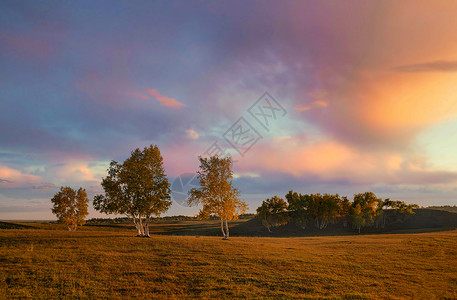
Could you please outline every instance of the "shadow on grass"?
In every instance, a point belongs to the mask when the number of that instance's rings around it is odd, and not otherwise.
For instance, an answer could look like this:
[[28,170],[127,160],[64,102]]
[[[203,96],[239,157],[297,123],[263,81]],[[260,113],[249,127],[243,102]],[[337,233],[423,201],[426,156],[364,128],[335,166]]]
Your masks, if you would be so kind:
[[[326,228],[321,230],[316,228],[311,224],[304,229],[292,223],[276,228],[272,228],[272,233],[268,231],[257,218],[246,218],[230,222],[230,236],[275,237],[302,237],[325,236],[335,236],[358,235],[357,231],[349,226],[345,227],[340,224],[331,224]],[[418,233],[433,232],[453,230],[457,228],[457,214],[449,212],[430,209],[417,209],[415,214],[403,221],[388,225],[384,228],[376,228],[372,227],[363,229],[361,234],[395,234]],[[188,236],[222,236],[219,220],[203,220],[199,221],[195,220],[190,221],[162,220],[150,223],[150,234]],[[121,224],[94,224],[90,223],[78,228],[78,231],[127,231],[132,232],[132,235],[136,233],[134,225],[125,223]],[[60,229],[65,230],[64,224],[38,223],[28,223],[30,224],[7,222],[0,222],[0,229]]]
[[21,224],[10,222],[6,222],[0,221],[0,229],[30,229],[34,227],[32,226]]

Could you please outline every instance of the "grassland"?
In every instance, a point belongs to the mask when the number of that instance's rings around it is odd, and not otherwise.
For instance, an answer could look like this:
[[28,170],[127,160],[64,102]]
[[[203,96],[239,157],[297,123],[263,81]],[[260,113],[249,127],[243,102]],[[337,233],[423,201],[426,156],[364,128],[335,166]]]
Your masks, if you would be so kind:
[[[34,223],[20,229],[0,229],[0,298],[195,298],[301,298],[392,299],[413,298],[418,299],[457,298],[457,230],[410,234],[385,234],[303,237],[232,237],[227,242],[216,236],[154,235],[150,238],[137,238],[134,231],[127,226],[121,227],[85,226],[74,232],[65,231],[60,225]],[[191,226],[177,222],[169,224],[157,224],[154,230],[168,232],[166,226]],[[194,223],[193,226],[210,226],[211,222]]]

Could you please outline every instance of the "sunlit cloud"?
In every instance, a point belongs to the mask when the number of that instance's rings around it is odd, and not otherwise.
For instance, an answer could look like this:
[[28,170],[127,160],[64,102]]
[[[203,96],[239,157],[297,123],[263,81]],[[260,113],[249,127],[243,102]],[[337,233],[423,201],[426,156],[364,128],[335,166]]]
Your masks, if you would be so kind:
[[237,178],[235,179],[242,178],[247,178],[245,177],[252,178],[259,178],[261,175],[259,173],[251,172],[237,172],[233,174],[233,178]]
[[314,108],[321,107],[327,107],[328,105],[328,103],[324,101],[320,100],[309,103],[309,104],[306,105],[298,104],[294,106],[294,108],[295,110],[300,112],[310,110]]
[[4,166],[0,166],[0,188],[16,188],[22,186],[26,184],[29,185],[33,185],[38,183],[42,181],[42,178],[39,176],[22,172],[18,170]]
[[175,99],[163,96],[158,91],[153,89],[148,89],[150,90],[145,91],[149,94],[155,97],[156,100],[161,103],[162,106],[170,107],[171,108],[178,109],[184,106],[185,106],[185,104],[180,102]]
[[63,183],[67,183],[72,182],[79,183],[89,181],[94,182],[98,182],[102,179],[95,176],[93,170],[89,168],[88,164],[83,162],[69,162],[61,165],[53,167],[51,171],[56,179]]
[[308,144],[305,140],[292,139],[283,139],[280,143],[270,142],[254,148],[252,156],[256,159],[244,159],[236,166],[240,173],[254,170],[258,173],[266,172],[271,173],[277,172],[292,175],[296,177],[307,177],[311,176],[326,181],[343,181],[354,184],[391,184],[395,185],[408,184],[457,184],[457,172],[433,169],[427,165],[427,158],[415,156],[409,157],[402,154],[382,151],[368,153],[331,140]]
[[434,61],[430,62],[420,63],[416,64],[404,65],[393,68],[394,71],[403,72],[408,72],[412,73],[417,72],[457,72],[457,61]]
[[195,139],[193,140],[199,139],[200,136],[195,130],[191,129],[187,129],[186,132],[187,137],[191,138],[189,139]]

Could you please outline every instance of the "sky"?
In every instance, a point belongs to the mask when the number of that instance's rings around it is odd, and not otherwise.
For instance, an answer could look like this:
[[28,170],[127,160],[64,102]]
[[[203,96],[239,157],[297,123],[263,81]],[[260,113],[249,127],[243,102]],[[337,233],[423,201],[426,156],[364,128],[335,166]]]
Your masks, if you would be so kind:
[[[163,156],[165,169],[171,184],[182,174],[192,174],[198,170],[198,156],[219,149],[234,159],[235,184],[252,213],[267,198],[277,195],[283,197],[290,189],[302,193],[336,193],[349,196],[371,190],[379,196],[422,205],[457,205],[457,27],[455,21],[457,6],[455,1],[192,1],[0,1],[0,219],[53,219],[50,200],[61,186],[84,187],[91,197],[104,191],[100,185],[111,160],[124,161],[135,148],[157,145]],[[195,215],[199,208],[182,205],[175,201],[166,215]],[[90,217],[108,217],[90,209]]]

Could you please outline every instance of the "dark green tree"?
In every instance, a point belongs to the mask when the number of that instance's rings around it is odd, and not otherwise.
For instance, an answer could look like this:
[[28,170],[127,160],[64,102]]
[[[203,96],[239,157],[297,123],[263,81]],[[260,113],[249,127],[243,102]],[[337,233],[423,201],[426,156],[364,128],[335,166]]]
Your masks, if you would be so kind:
[[106,195],[99,195],[95,196],[93,203],[95,209],[106,214],[122,214],[132,218],[137,230],[138,236],[144,236],[149,237],[149,223],[152,216],[159,216],[168,210],[172,203],[170,195],[171,192],[169,183],[164,170],[162,157],[159,148],[153,145],[145,147],[142,151],[138,148],[131,152],[131,156],[121,164],[115,161],[112,161],[108,170],[108,176],[101,181]]
[[276,196],[273,197],[265,200],[260,207],[257,208],[257,217],[261,220],[263,225],[267,228],[270,233],[271,231],[270,227],[276,227],[288,224],[289,216],[287,210],[288,206],[285,200]]
[[309,199],[304,195],[296,193],[291,190],[285,196],[286,200],[287,198],[289,214],[294,222],[303,229],[305,229],[307,225],[310,218],[309,213],[307,208]]

